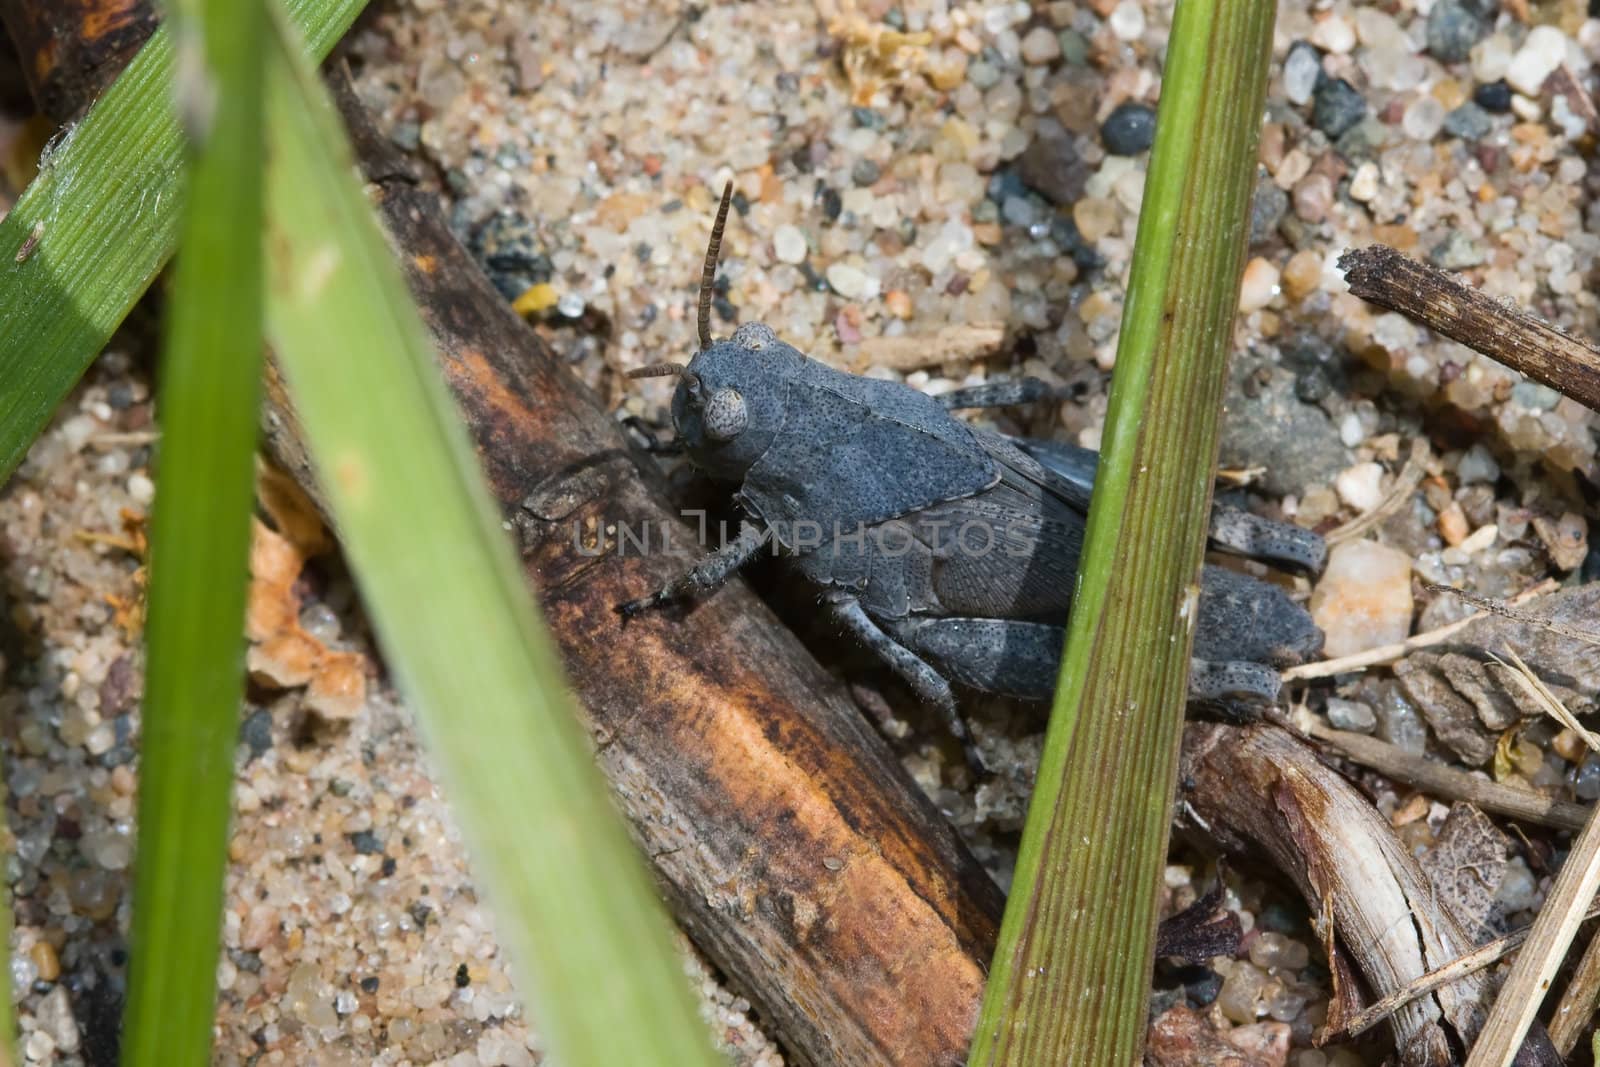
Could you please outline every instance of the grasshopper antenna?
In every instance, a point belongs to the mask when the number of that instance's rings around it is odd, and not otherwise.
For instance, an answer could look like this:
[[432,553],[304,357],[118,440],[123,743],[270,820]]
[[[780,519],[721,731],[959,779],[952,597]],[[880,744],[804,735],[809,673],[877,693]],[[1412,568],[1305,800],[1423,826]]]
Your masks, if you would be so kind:
[[721,240],[733,189],[731,179],[725,186],[705,257],[699,294],[698,317],[698,332],[701,349],[709,348],[712,343],[710,328],[710,315],[716,270],[720,253]]
[[683,364],[674,362],[658,362],[626,372],[626,379],[635,380],[655,377],[676,376],[681,376],[686,369]]

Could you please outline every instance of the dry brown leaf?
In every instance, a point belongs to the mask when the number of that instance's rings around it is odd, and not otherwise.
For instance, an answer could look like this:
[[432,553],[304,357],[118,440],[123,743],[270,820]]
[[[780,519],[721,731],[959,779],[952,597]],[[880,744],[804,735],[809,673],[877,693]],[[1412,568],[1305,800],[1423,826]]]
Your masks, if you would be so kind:
[[276,517],[281,529],[294,532],[296,540],[253,519],[250,557],[251,579],[246,613],[247,669],[256,683],[277,689],[307,686],[306,706],[315,713],[329,719],[350,719],[365,703],[365,658],[354,652],[330,650],[299,623],[301,603],[295,587],[311,548],[325,542],[320,522],[307,523],[316,516],[314,510],[300,507],[289,494],[273,493],[271,504],[263,493],[263,506]]

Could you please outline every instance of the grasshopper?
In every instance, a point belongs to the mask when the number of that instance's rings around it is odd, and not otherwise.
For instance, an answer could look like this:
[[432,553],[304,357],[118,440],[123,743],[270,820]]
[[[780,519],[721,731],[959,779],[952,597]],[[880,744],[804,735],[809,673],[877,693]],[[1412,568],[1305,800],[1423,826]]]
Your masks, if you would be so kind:
[[[1050,390],[1035,379],[980,386],[934,398],[902,383],[857,376],[809,358],[761,323],[744,323],[725,341],[710,336],[710,304],[732,184],[724,190],[703,267],[698,306],[699,350],[688,364],[659,363],[630,372],[629,378],[676,376],[670,411],[677,438],[659,451],[682,451],[704,476],[737,486],[735,500],[745,517],[737,536],[658,591],[618,606],[624,621],[671,602],[709,595],[768,545],[821,591],[822,602],[842,627],[885,661],[922,700],[938,709],[980,769],[950,682],[992,692],[1048,700],[1055,684],[1098,456],[1092,451],[1058,443],[1015,438],[973,427],[952,414],[957,409],[1011,405],[1043,399]],[[1280,683],[1276,668],[1297,663],[1321,650],[1322,636],[1308,615],[1274,584],[1208,564],[1202,577],[1190,685],[1192,700],[1276,700]],[[1315,533],[1219,507],[1209,528],[1212,546],[1316,571],[1327,551]]]

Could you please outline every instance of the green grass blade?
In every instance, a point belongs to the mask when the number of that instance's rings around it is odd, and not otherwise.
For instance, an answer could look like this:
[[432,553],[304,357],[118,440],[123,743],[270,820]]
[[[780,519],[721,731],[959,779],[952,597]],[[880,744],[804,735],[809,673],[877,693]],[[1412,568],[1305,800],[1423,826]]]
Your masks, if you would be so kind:
[[[0,483],[7,479],[57,407],[170,256],[177,235],[183,142],[171,105],[173,51],[169,34],[161,29],[96,104],[46,155],[39,174],[0,225]],[[358,15],[366,0],[286,0],[286,7],[315,57],[323,57]]]
[[144,705],[130,980],[121,1061],[131,1067],[204,1065],[210,1060],[235,743],[244,682],[244,622],[263,327],[261,238],[264,153],[264,64],[259,41],[269,28],[261,0],[183,0],[172,7],[174,38],[185,57],[176,100],[195,143],[169,306],[158,410],[163,435],[152,521],[147,683]]
[[1178,0],[1170,39],[1156,137],[1141,213],[1101,458],[1058,694],[969,1064],[973,1066],[1137,1063],[1143,1042],[1160,871],[1165,861],[1198,580],[1217,446],[1217,422],[1245,249],[1274,12],[1270,0]]
[[556,1062],[571,1067],[696,1067],[717,1062],[670,942],[667,919],[594,766],[549,641],[537,618],[478,464],[444,387],[416,311],[357,182],[347,146],[322,88],[279,49],[269,59],[268,324],[379,641],[422,726],[518,981]]

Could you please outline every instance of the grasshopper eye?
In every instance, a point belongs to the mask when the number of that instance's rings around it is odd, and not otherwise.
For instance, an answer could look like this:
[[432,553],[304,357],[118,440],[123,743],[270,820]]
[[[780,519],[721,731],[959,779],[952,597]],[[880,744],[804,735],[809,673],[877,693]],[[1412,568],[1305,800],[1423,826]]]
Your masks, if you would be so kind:
[[748,413],[744,398],[736,389],[725,387],[713,391],[706,402],[702,416],[702,425],[707,436],[717,441],[729,441],[736,437],[747,427]]

